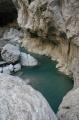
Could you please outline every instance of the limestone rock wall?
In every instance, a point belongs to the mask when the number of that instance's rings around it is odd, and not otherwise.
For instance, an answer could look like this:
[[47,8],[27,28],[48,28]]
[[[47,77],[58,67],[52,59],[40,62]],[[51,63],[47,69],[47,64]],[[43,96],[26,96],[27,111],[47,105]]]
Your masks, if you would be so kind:
[[73,65],[73,60],[76,59],[78,60],[79,52],[78,44],[79,46],[79,17],[79,1],[77,0],[12,0],[16,7],[18,12],[18,16],[17,20],[19,24],[25,32],[23,42],[25,47],[27,47],[30,51],[34,52],[33,51],[38,53],[47,55],[52,57],[52,59],[55,59],[59,61],[59,64],[57,65],[61,71],[65,72],[67,74],[73,74],[73,70],[71,69]]
[[59,62],[57,66],[58,67],[60,71],[67,73],[65,74],[70,74],[73,76],[74,80],[74,89],[76,89],[74,92],[74,90],[69,93],[63,100],[59,108],[58,116],[59,120],[78,120],[79,118],[78,112],[79,110],[78,90],[79,84],[79,1],[77,0],[16,0],[18,1],[14,0],[13,1],[16,5],[18,12],[18,19],[17,19],[19,24],[25,32],[23,41],[23,45],[28,49],[33,52],[39,53],[40,54],[44,54],[50,56],[51,56],[52,59],[56,59]]

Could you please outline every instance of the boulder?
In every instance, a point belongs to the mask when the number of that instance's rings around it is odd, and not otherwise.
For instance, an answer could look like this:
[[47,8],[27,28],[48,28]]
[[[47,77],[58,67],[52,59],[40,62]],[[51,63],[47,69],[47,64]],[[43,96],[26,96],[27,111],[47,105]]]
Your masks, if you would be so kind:
[[21,70],[21,65],[22,64],[18,63],[14,65],[14,72],[16,72],[20,70]]
[[11,73],[12,71],[13,73],[13,65],[11,64],[9,65],[8,66],[8,67]]
[[59,108],[58,115],[57,113],[59,120],[79,120],[79,88],[76,89],[71,91],[64,97],[64,98]]
[[39,63],[38,62],[34,57],[29,54],[27,54],[23,52],[21,52],[21,65],[24,66],[35,66]]
[[8,63],[14,63],[19,60],[20,55],[20,51],[18,47],[11,44],[6,44],[3,48],[1,52],[2,59]]
[[0,120],[57,120],[56,116],[55,115],[51,108],[43,96],[38,91],[34,90],[31,86],[26,84],[25,82],[20,79],[20,78],[8,75],[2,74],[0,74]]

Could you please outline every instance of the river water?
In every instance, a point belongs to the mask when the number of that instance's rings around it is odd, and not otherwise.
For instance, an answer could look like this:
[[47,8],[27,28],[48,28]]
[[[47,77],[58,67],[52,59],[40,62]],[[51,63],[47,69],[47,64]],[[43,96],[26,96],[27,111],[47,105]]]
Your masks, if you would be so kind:
[[22,70],[17,73],[16,74],[22,78],[23,78],[26,82],[28,78],[29,82],[29,84],[33,86],[36,89],[42,93],[43,95],[47,100],[51,106],[55,113],[56,112],[57,112],[59,106],[62,100],[62,99],[67,92],[71,89],[72,89],[73,85],[73,81],[72,78],[69,77],[60,72],[56,69],[56,66],[57,62],[53,61],[49,58],[48,57],[34,54],[32,55],[39,61],[39,65],[35,67],[23,67]]

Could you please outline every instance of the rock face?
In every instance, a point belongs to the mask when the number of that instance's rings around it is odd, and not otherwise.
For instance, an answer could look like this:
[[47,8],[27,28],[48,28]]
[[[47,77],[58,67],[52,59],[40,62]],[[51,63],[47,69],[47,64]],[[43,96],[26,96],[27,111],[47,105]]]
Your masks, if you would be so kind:
[[2,59],[8,63],[14,63],[19,60],[20,55],[20,51],[18,47],[14,46],[11,44],[6,44],[3,48],[1,52]]
[[7,44],[10,43],[14,45],[17,44],[21,43],[21,39],[23,35],[23,34],[21,30],[18,30],[18,27],[16,23],[12,23],[12,24],[5,27],[0,27],[0,52],[2,48],[2,47]]
[[30,85],[25,85],[27,84],[20,79],[21,78],[10,76],[11,75],[0,74],[0,120],[5,120],[3,119],[12,120],[57,120],[56,116],[55,115],[48,104],[44,97],[37,91],[33,89]]
[[[79,1],[77,0],[69,0],[71,1],[65,0],[39,0],[33,0],[29,2],[29,0],[13,0],[13,1],[18,9],[18,22],[21,27],[26,29],[27,30],[31,33],[33,33],[37,36],[39,36],[43,38],[48,38],[46,39],[51,40],[55,42],[57,41],[57,37],[61,37],[64,38],[69,39],[74,43],[76,44],[79,40],[77,39],[79,39],[78,35],[79,31],[79,20],[78,22],[79,16]],[[56,40],[55,38],[56,36]],[[54,37],[54,41],[53,39]]]
[[77,89],[70,92],[65,96],[59,108],[59,110],[58,114],[59,120],[79,120],[79,88],[77,88]]
[[[21,27],[26,29],[27,30],[31,33],[35,33],[33,35],[39,36],[47,40],[49,35],[50,39],[49,37],[50,40],[51,38],[53,40],[50,35],[55,33],[60,34],[57,32],[66,32],[65,28],[65,24],[62,14],[61,15],[61,10],[59,4],[59,0],[43,0],[45,1],[41,0],[40,1],[38,0],[33,0],[29,2],[29,0],[22,0],[18,2],[15,0],[13,0],[13,1],[16,5],[18,9],[18,22]],[[50,32],[51,29],[51,34]],[[53,35],[52,36],[53,37]]]
[[21,58],[21,65],[24,66],[36,66],[38,63],[38,61],[33,57],[29,54],[28,54],[21,52],[20,56]]
[[[60,69],[59,70],[65,73],[73,76],[74,80],[74,88],[78,88],[79,86],[79,0],[30,0],[12,0],[16,6],[16,7],[18,11],[18,19],[17,19],[19,24],[25,32],[25,35],[23,41],[23,45],[31,51],[37,53],[46,55],[51,56],[52,59],[54,59],[58,60],[58,65],[56,66]],[[79,118],[78,112],[79,110],[79,105],[78,101],[79,101],[78,89],[74,90],[76,91],[71,91],[64,99],[59,109],[58,116],[60,120],[78,120]]]
[[[54,59],[58,60],[59,63],[58,66],[60,69],[60,71],[64,72],[67,74],[73,74],[71,67],[72,69],[74,57],[75,58],[78,60],[79,60],[79,46],[78,48],[79,44],[79,1],[77,0],[39,0],[30,0],[32,1],[26,0],[12,0],[13,2],[16,6],[18,12],[18,16],[17,20],[19,24],[25,32],[25,35],[23,41],[23,45],[31,51],[34,52],[47,55],[52,57],[52,59]],[[76,77],[75,79],[77,79]]]

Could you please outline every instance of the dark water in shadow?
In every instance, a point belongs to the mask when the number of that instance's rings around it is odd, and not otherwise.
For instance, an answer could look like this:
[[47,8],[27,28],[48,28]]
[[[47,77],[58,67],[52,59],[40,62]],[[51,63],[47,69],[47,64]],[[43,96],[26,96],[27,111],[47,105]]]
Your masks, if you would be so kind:
[[47,100],[53,109],[55,113],[56,111],[57,113],[58,107],[60,104],[62,100],[62,99],[67,92],[73,87],[73,82],[71,78],[63,74],[58,71],[57,72],[56,65],[57,62],[53,61],[49,58],[45,56],[37,55],[33,54],[33,56],[35,56],[38,60],[39,61],[39,65],[35,67],[24,67],[23,66],[22,71],[21,71],[16,74],[25,80],[28,79],[30,80],[30,84],[36,89],[42,93]]

